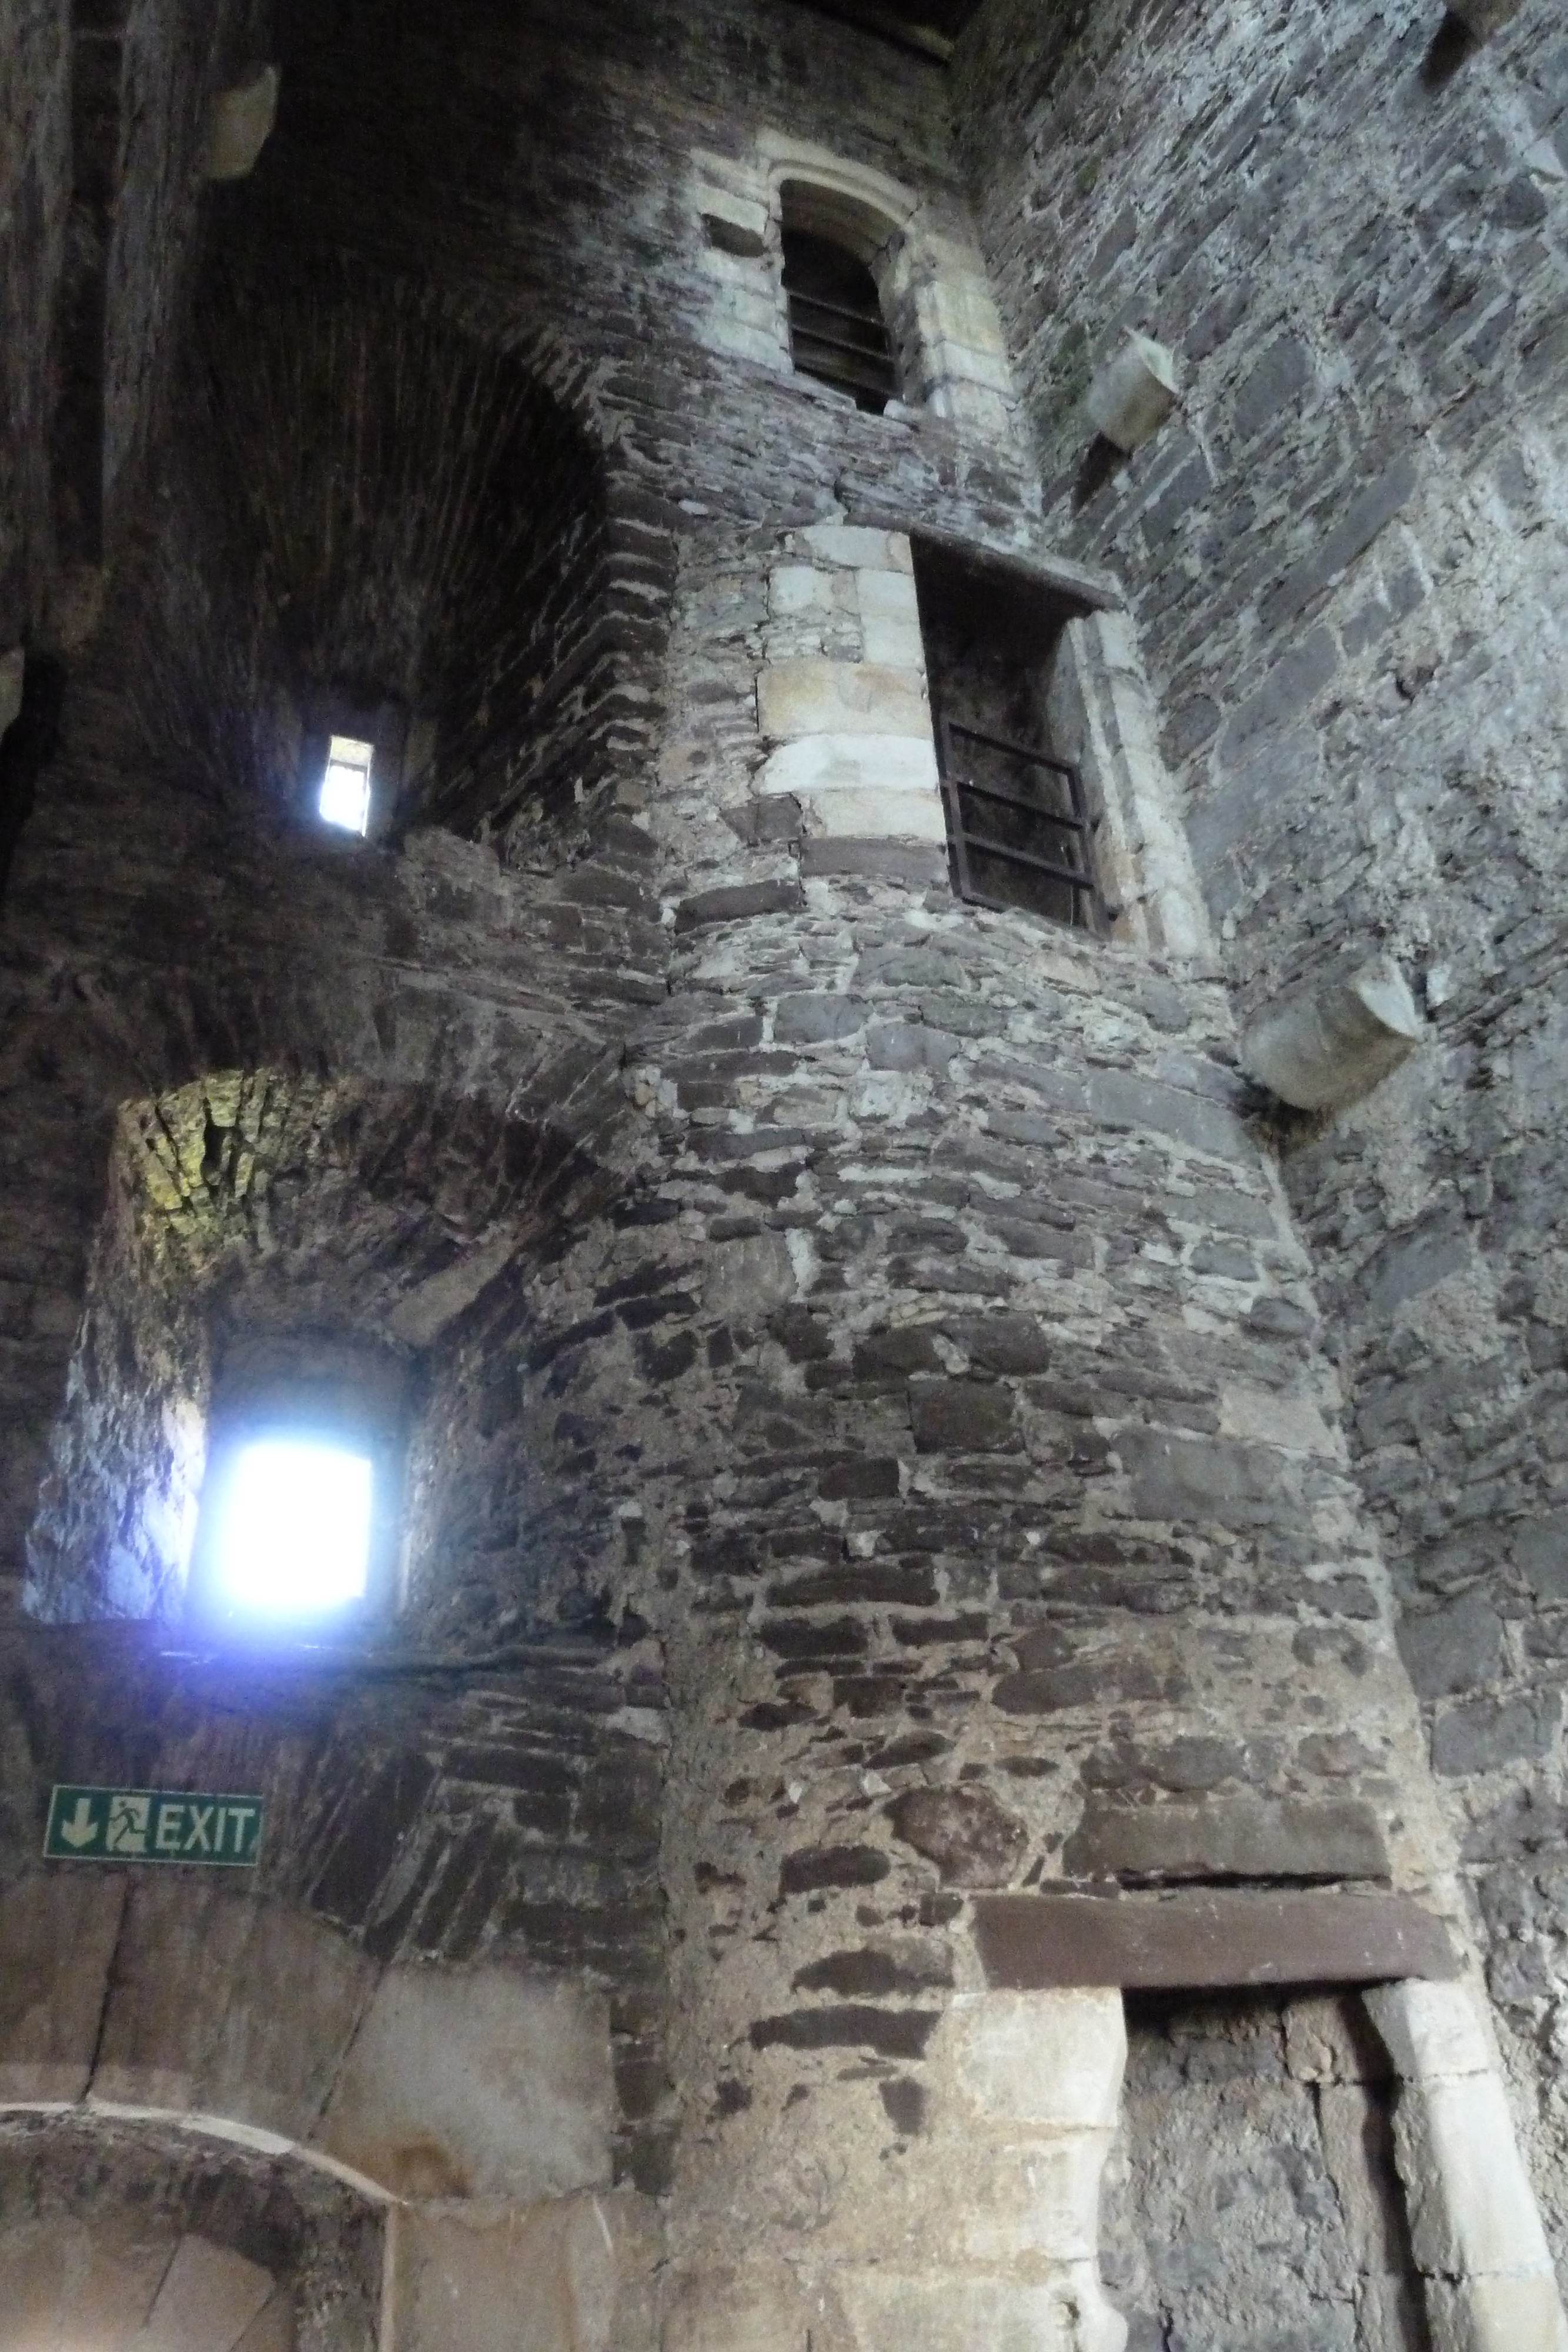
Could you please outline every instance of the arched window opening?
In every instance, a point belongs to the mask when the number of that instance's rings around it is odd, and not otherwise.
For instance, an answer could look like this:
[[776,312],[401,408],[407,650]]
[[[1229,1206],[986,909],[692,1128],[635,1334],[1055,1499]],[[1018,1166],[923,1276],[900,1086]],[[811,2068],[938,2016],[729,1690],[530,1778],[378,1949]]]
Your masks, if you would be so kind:
[[822,217],[822,204],[812,200],[814,192],[792,183],[782,191],[783,285],[787,302],[791,358],[797,370],[852,396],[860,409],[878,415],[901,393],[898,361],[874,268],[880,225],[862,220],[841,204],[846,218]]
[[841,247],[809,230],[784,229],[784,289],[788,299],[791,353],[796,369],[852,395],[860,409],[880,415],[899,391],[892,349],[874,279],[868,268]]

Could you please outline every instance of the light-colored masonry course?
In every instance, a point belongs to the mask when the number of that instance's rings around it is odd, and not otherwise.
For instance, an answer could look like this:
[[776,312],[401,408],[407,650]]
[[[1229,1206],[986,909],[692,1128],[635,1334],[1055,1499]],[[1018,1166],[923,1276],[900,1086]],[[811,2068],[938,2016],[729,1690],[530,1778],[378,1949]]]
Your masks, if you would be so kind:
[[[0,939],[0,1569],[17,1604],[0,1630],[0,2338],[36,2352],[1563,2352],[1560,1711],[1565,1297],[1558,1266],[1561,108],[1568,56],[1540,0],[1469,46],[1422,7],[980,5],[946,67],[789,0],[285,11],[277,124],[250,174],[200,197],[182,159],[265,43],[250,14],[152,0],[102,42],[24,7],[0,184],[16,516],[0,538],[0,641],[64,663],[65,723],[6,875]],[[362,1640],[234,1652],[185,1613],[191,1531],[222,1418],[286,1385],[363,1410],[404,1467],[388,1612]],[[954,656],[926,579],[980,563],[1029,716],[1082,772],[1107,913],[1094,935],[954,897],[933,718]],[[1401,963],[1435,1034],[1360,1105],[1292,1125],[1240,1073],[1241,1024],[1383,953]],[[44,1863],[53,1783],[259,1792],[269,1827],[254,1878]],[[838,228],[875,277],[902,373],[885,415],[792,371],[781,265],[785,210]],[[1182,410],[1129,464],[1090,446],[1081,394],[1129,325],[1182,347]],[[309,820],[306,746],[357,696],[383,765],[371,840],[329,838]],[[11,345],[58,352],[64,411]]]

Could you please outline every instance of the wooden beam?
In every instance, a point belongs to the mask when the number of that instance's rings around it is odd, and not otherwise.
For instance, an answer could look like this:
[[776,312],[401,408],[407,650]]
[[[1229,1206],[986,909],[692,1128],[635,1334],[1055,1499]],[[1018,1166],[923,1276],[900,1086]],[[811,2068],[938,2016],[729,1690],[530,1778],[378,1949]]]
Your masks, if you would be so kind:
[[992,1988],[1030,1990],[1077,1987],[1190,1990],[1317,1984],[1367,1984],[1406,1979],[1451,1979],[1458,1974],[1458,1962],[1443,1923],[1407,1895],[1276,1891],[1191,1889],[1160,1895],[1002,1895],[975,1899],[974,1933],[988,1982]]

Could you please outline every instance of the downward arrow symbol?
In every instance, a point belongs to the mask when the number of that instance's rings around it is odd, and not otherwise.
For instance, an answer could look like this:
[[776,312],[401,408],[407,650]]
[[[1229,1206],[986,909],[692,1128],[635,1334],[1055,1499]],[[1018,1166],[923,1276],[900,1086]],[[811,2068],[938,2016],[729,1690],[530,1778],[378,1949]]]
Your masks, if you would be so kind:
[[67,1843],[78,1850],[92,1843],[98,1835],[99,1824],[94,1816],[90,1800],[85,1796],[78,1799],[73,1818],[60,1822],[60,1834]]

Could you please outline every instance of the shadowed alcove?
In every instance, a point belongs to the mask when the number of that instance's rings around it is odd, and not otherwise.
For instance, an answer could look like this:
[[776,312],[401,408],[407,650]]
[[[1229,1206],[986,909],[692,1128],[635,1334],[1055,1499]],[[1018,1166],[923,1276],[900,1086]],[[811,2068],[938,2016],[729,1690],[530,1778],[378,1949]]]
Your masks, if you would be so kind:
[[[574,393],[559,394],[514,352],[494,347],[404,289],[350,289],[329,271],[284,289],[215,267],[204,283],[166,460],[133,685],[147,737],[183,780],[311,815],[326,734],[344,727],[376,742],[371,833],[398,838],[410,825],[433,824],[518,845],[592,800],[637,746],[662,626],[647,595],[648,533],[612,516],[604,457]],[[540,367],[570,379],[571,363],[551,351]]]
[[29,1551],[29,1611],[54,1623],[117,1617],[180,1623],[214,1446],[251,1427],[346,1428],[375,1464],[380,1594],[364,1630],[461,1642],[533,1619],[581,1616],[571,1582],[579,1518],[600,1506],[550,1480],[547,1433],[517,1442],[523,1399],[517,1374],[530,1280],[559,1248],[563,1218],[600,1200],[608,1179],[565,1141],[484,1107],[410,1089],[261,1071],[215,1073],[165,1096],[121,1107],[111,1157],[110,1195]]

